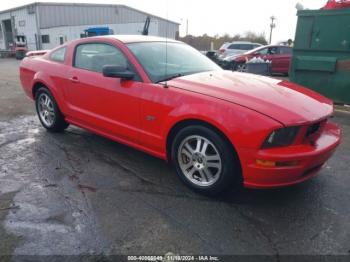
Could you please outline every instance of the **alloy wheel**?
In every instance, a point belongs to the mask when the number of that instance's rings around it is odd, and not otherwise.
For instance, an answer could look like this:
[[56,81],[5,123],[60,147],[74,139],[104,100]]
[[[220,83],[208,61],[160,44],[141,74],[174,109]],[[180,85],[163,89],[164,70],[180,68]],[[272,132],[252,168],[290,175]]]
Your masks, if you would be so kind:
[[38,110],[39,116],[42,121],[47,127],[51,127],[54,124],[56,116],[55,115],[54,107],[53,102],[49,96],[45,93],[41,93],[38,98]]
[[246,64],[244,63],[240,64],[238,64],[237,67],[236,71],[241,72],[246,72],[247,68],[246,69]]
[[194,135],[185,138],[181,143],[178,150],[178,162],[181,169],[186,178],[192,183],[199,186],[203,187],[207,187],[212,185],[217,182],[220,176],[222,169],[222,161],[218,150],[214,144],[206,138],[198,135]]

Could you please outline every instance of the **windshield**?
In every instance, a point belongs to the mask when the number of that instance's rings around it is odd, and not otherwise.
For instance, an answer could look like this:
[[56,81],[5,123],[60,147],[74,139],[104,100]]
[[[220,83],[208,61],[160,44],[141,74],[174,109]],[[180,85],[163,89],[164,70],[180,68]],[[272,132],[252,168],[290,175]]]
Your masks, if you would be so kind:
[[131,43],[127,45],[131,51],[138,60],[151,80],[154,82],[158,82],[175,77],[208,71],[219,70],[223,70],[208,58],[193,48],[185,44],[172,42],[168,43],[164,42],[141,42],[139,43]]

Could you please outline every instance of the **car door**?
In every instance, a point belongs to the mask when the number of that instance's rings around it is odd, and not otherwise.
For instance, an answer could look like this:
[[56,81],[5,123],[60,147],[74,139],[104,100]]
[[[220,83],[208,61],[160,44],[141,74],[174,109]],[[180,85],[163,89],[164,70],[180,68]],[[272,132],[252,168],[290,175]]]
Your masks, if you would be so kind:
[[251,57],[248,57],[249,60],[255,57],[258,58],[264,59],[264,60],[268,59],[268,54],[269,56],[268,52],[269,48],[265,47],[267,48],[263,48],[254,53],[249,56]]
[[289,72],[289,68],[292,54],[292,48],[287,46],[282,46],[278,47],[278,54],[276,57],[276,61],[277,65],[276,68],[276,72],[281,73],[285,73],[285,74]]
[[126,57],[119,48],[110,44],[98,42],[96,43],[86,43],[78,44],[75,48],[73,56],[73,65],[68,73],[69,77],[68,87],[66,91],[68,106],[70,110],[71,121],[86,128],[88,128],[131,142],[137,142],[139,131],[139,96],[141,84],[137,75],[134,80],[123,80],[119,78],[112,78],[103,76],[102,69],[104,65],[118,65],[133,70]]
[[271,61],[271,72],[273,72],[274,73],[278,67],[278,62],[276,65],[276,56],[278,51],[278,47],[272,46],[265,48],[260,51],[260,56],[262,59]]

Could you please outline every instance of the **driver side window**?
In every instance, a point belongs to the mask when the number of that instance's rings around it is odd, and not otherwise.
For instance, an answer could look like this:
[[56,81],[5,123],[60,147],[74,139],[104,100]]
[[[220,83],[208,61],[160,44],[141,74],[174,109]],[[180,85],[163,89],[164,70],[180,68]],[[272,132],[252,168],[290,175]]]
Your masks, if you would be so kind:
[[263,55],[267,55],[268,53],[268,48],[266,48],[261,50],[260,49],[259,54]]
[[88,43],[84,44],[80,44],[76,46],[73,64],[73,67],[95,72],[102,73],[103,68],[105,65],[120,66],[125,68],[135,73],[134,81],[142,82],[141,78],[133,66],[121,51],[116,47],[112,45],[104,43]]
[[277,54],[277,47],[270,47],[268,50],[268,54],[273,55]]
[[104,65],[108,65],[121,66],[127,68],[128,66],[128,61],[124,55],[120,50],[113,46],[108,44],[100,43],[89,43],[85,44],[81,44],[76,47],[74,63],[74,67],[101,73]]

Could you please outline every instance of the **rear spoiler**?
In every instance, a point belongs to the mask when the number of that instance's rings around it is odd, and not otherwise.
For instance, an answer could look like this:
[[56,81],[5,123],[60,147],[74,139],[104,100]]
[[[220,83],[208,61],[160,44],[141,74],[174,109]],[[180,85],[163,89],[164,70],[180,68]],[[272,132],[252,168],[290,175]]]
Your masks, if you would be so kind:
[[26,53],[26,57],[42,56],[44,55],[49,51],[51,50],[39,50],[37,51],[30,51]]

